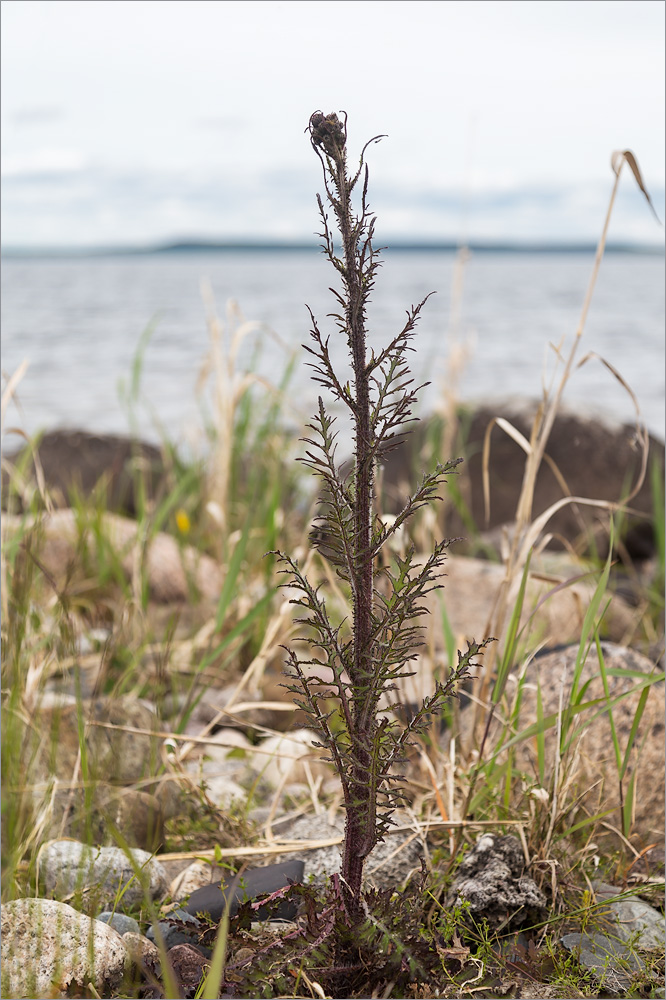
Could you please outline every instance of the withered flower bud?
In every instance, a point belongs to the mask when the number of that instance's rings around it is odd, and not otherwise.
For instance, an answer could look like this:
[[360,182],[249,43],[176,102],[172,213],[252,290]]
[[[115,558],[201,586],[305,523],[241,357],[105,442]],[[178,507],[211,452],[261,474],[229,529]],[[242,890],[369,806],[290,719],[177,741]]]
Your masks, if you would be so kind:
[[346,128],[335,113],[331,113],[325,116],[318,110],[310,117],[309,130],[313,146],[322,148],[327,155],[335,157],[344,150],[346,142]]

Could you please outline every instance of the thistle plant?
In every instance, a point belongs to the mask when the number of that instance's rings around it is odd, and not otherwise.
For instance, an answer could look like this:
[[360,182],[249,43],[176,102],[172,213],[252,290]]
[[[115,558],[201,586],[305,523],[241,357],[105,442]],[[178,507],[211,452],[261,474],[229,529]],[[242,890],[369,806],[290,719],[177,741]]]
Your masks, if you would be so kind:
[[[404,761],[407,748],[443,708],[485,644],[470,643],[443,684],[439,682],[405,726],[379,708],[383,696],[394,698],[399,678],[409,676],[422,637],[419,623],[425,595],[438,586],[436,581],[449,541],[441,540],[423,562],[416,564],[413,549],[378,568],[380,551],[418,510],[436,498],[447,474],[454,472],[461,459],[452,460],[423,476],[420,486],[390,524],[383,523],[376,508],[374,490],[376,467],[381,457],[399,440],[413,420],[412,411],[419,390],[410,374],[406,356],[425,300],[408,310],[404,326],[384,349],[367,351],[367,308],[380,260],[373,243],[375,220],[368,207],[368,170],[364,159],[367,148],[383,136],[376,136],[363,146],[357,171],[350,176],[347,165],[347,119],[315,112],[309,122],[310,142],[322,165],[326,200],[333,211],[342,249],[337,251],[322,197],[316,196],[322,223],[322,250],[340,276],[341,291],[333,290],[339,309],[331,315],[349,350],[351,379],[336,374],[329,351],[330,336],[324,337],[310,309],[312,377],[343,405],[353,429],[354,463],[349,473],[338,464],[335,422],[320,396],[302,461],[323,481],[316,530],[326,537],[325,554],[345,584],[352,610],[352,622],[332,620],[325,599],[290,556],[278,553],[288,585],[297,591],[292,602],[304,610],[299,623],[308,626],[309,659],[300,659],[293,650],[287,649],[287,685],[337,770],[342,786],[346,818],[340,882],[345,908],[352,919],[360,916],[363,863],[390,828],[392,813],[405,797],[393,766]],[[352,193],[361,181],[360,213],[352,209]],[[320,674],[328,667],[328,681]]]

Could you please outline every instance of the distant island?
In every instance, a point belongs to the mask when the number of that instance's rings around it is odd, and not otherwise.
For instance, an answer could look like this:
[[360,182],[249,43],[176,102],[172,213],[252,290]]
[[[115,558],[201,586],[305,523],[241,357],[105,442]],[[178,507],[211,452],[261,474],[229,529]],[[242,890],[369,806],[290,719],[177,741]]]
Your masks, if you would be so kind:
[[[86,247],[40,246],[3,246],[0,251],[4,258],[127,256],[219,253],[292,252],[319,252],[321,246],[315,241],[233,240],[218,241],[198,239],[182,239],[173,241],[140,246],[92,246]],[[593,242],[560,243],[554,242],[494,242],[472,241],[464,247],[473,253],[526,253],[547,254],[595,253],[597,245]],[[389,238],[384,239],[384,248],[390,252],[441,252],[454,253],[461,249],[460,243],[452,242],[438,242],[415,238],[409,241],[402,238],[393,240]],[[606,247],[606,253],[621,253],[663,255],[664,246],[653,244],[609,243]]]

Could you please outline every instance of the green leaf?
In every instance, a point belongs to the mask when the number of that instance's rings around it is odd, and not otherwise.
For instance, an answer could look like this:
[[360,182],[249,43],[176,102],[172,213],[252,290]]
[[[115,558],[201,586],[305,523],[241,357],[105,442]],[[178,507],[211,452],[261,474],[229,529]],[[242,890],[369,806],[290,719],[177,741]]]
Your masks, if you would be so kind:
[[230,896],[221,919],[209,971],[203,984],[200,995],[201,1000],[215,1000],[219,997],[222,984],[224,980],[229,922],[229,912]]
[[512,612],[507,631],[507,637],[502,659],[498,667],[496,679],[491,698],[493,704],[497,705],[502,695],[511,668],[515,662],[518,636],[518,631],[523,608],[531,558],[531,550],[526,560],[519,590]]

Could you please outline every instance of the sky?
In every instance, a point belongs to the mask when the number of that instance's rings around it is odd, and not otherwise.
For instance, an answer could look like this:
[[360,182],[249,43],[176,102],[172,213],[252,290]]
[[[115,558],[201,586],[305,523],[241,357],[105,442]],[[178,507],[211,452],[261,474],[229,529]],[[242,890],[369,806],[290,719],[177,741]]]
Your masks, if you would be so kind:
[[[369,151],[371,204],[383,239],[447,242],[597,242],[612,186],[611,152],[633,149],[660,218],[664,219],[664,3],[660,0],[462,0],[368,0],[207,0],[2,0],[1,12],[2,244],[13,248],[141,245],[182,239],[311,241],[318,228],[315,195],[321,188],[321,169],[304,131],[313,110],[347,112],[351,156],[376,133],[387,136]],[[664,236],[627,170],[622,178],[609,236],[612,241],[663,244]]]

